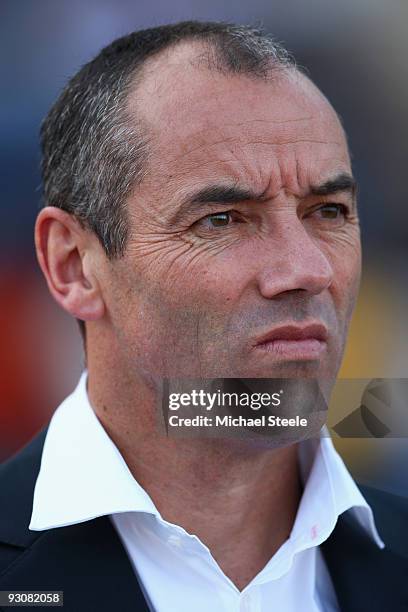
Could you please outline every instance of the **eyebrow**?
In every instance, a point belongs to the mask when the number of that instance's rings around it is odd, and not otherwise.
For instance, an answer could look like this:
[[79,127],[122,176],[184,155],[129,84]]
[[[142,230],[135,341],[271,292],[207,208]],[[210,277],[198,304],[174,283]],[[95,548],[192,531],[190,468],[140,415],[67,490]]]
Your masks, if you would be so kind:
[[[254,192],[253,190],[230,185],[214,184],[203,188],[186,197],[170,220],[171,224],[175,223],[181,219],[186,213],[194,213],[201,209],[203,204],[218,206],[221,204],[234,204],[246,201],[264,202],[268,199],[265,191],[261,193]],[[349,192],[354,198],[356,191],[356,182],[352,175],[345,173],[341,173],[336,176],[327,180],[320,184],[311,186],[310,190],[308,195],[323,196],[331,195],[341,192]]]
[[319,195],[324,196],[334,194],[340,192],[349,192],[353,197],[356,193],[357,185],[356,181],[353,176],[347,173],[342,173],[331,179],[330,179],[321,184],[316,186],[312,186],[311,191],[311,195]]

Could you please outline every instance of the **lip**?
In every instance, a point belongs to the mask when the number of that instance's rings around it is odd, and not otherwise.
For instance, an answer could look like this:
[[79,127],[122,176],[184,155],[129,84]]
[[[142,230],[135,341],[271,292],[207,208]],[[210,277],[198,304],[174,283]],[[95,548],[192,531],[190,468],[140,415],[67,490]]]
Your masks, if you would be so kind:
[[267,353],[271,353],[276,359],[293,360],[315,360],[320,358],[327,346],[328,332],[327,328],[323,323],[313,322],[301,326],[293,324],[287,324],[273,329],[269,331],[255,340],[253,347]]

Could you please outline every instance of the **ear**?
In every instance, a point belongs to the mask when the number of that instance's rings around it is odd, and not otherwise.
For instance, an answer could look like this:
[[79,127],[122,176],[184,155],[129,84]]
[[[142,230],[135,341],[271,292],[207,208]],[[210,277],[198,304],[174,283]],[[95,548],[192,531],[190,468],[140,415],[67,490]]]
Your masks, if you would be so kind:
[[50,292],[58,304],[66,311],[76,318],[85,321],[93,321],[103,317],[105,309],[103,298],[97,278],[95,262],[96,250],[101,248],[97,238],[89,231],[83,228],[75,217],[56,207],[50,206],[42,209],[37,218],[35,226],[35,244],[38,261],[46,280]]

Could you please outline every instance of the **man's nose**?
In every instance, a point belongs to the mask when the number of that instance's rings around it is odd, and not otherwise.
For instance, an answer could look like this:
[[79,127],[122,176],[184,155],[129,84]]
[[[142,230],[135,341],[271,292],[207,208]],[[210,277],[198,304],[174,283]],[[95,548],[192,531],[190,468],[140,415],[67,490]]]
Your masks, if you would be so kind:
[[296,217],[280,231],[269,240],[263,252],[262,260],[263,264],[258,276],[258,283],[261,294],[267,298],[273,298],[285,292],[302,290],[312,294],[318,294],[330,287],[333,279],[333,270],[330,262],[322,248],[324,243],[311,236],[306,229],[301,220]]

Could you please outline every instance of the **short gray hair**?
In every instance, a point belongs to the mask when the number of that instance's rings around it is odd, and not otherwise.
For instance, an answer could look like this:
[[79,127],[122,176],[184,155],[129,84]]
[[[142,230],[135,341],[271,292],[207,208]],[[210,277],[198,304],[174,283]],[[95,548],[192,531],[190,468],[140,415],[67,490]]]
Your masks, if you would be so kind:
[[184,40],[197,40],[207,44],[207,61],[209,68],[230,73],[241,73],[260,78],[266,78],[272,68],[288,68],[296,64],[284,47],[256,28],[216,22],[182,22],[134,32],[116,40],[104,49],[69,81],[42,124],[41,137],[43,155],[42,168],[44,194],[43,204],[59,207],[75,216],[81,224],[96,234],[109,258],[120,257],[125,251],[128,229],[125,201],[130,192],[143,178],[148,161],[148,134],[139,117],[129,117],[126,104],[130,90],[145,61],[159,52]]

